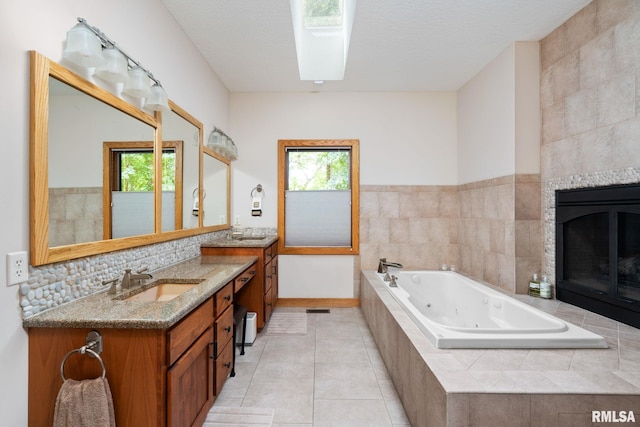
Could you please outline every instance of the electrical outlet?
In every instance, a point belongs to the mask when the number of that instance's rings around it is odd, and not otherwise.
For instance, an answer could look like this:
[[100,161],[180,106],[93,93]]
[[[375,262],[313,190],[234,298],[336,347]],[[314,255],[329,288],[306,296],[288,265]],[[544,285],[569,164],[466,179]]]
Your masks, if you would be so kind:
[[13,253],[8,253],[6,258],[7,262],[7,285],[9,286],[18,284],[28,280],[28,252],[15,252]]
[[239,226],[240,224],[240,215],[236,215],[235,218],[234,226],[235,224],[235,226]]

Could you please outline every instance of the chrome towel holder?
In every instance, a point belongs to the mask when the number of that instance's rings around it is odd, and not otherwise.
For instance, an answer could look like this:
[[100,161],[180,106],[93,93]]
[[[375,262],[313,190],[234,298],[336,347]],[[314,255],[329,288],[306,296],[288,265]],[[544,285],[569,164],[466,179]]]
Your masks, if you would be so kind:
[[106,368],[104,362],[98,353],[102,353],[102,337],[98,331],[90,331],[86,338],[86,344],[80,348],[69,351],[64,357],[60,366],[60,372],[63,382],[67,379],[64,374],[64,367],[67,360],[73,353],[79,353],[83,355],[88,353],[89,355],[98,360],[102,368],[102,373],[101,378],[104,379],[106,375]]

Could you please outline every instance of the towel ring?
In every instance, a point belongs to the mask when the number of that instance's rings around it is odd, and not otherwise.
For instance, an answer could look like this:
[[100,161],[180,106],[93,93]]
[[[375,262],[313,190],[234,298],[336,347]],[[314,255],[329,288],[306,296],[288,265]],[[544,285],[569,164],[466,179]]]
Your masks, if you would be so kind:
[[99,354],[92,350],[84,347],[82,348],[72,350],[65,355],[61,363],[60,369],[60,373],[63,381],[67,381],[64,374],[64,367],[67,360],[73,353],[77,353],[84,354],[87,352],[99,361],[101,365],[102,369],[102,374],[101,378],[104,379],[106,375],[106,369],[103,361]]

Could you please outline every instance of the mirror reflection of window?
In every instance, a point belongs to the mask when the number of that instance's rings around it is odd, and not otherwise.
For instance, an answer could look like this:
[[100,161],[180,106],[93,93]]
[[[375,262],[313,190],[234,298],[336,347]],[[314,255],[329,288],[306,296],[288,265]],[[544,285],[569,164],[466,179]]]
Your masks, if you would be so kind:
[[[154,141],[154,128],[50,76],[48,148],[49,226],[49,246],[53,247],[102,240],[107,230],[103,227],[105,216],[103,201],[102,142],[106,140],[114,141],[141,140]],[[148,206],[153,210],[153,199]]]
[[[154,207],[154,154],[152,141],[140,142],[104,142],[105,167],[109,181],[105,186],[104,198],[105,214],[105,239],[127,237],[154,233],[155,216]],[[167,141],[163,143],[162,164],[162,220],[163,231],[176,229],[178,213],[181,208],[176,197],[176,187],[181,186],[182,180],[181,170],[176,166],[182,162],[182,141]]]

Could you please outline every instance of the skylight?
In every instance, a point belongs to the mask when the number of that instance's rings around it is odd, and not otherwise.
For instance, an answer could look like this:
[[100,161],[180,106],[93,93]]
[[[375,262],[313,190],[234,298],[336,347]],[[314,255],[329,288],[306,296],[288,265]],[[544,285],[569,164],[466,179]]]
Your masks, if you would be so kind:
[[290,0],[299,69],[300,79],[314,81],[343,80],[347,58],[356,0]]

